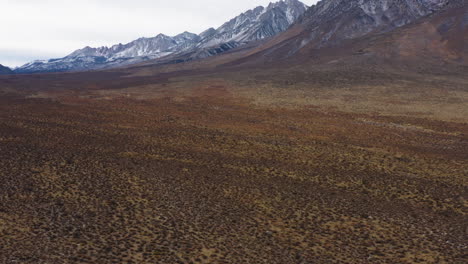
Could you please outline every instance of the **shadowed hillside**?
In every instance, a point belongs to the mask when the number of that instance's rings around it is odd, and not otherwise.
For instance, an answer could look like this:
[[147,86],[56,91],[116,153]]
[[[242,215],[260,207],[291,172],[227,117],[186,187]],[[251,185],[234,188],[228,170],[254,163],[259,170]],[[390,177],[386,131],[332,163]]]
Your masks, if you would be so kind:
[[13,71],[11,69],[0,64],[0,75],[9,74],[13,74]]

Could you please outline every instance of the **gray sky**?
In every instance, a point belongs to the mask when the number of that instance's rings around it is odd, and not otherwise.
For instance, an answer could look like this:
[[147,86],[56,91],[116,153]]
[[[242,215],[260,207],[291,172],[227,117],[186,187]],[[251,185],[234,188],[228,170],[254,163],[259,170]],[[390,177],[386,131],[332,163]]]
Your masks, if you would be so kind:
[[[266,6],[270,2],[276,2],[277,0],[132,0],[0,0],[0,64],[12,67],[19,66],[33,60],[63,57],[77,49],[87,46],[97,47],[129,42],[140,37],[151,37],[161,33],[169,35],[175,35],[184,31],[189,31],[197,34],[210,27],[217,27],[232,18],[247,10],[260,5]],[[306,4],[310,6],[318,0],[301,0]]]

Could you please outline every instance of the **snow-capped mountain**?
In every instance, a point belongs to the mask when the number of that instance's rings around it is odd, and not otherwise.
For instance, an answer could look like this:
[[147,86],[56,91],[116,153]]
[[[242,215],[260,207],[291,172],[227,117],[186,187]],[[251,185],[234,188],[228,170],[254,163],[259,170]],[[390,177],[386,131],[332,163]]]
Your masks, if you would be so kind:
[[188,50],[179,57],[180,61],[201,59],[219,54],[249,43],[267,38],[272,37],[286,30],[307,10],[308,6],[297,0],[285,0],[274,3],[271,3],[266,7],[261,6],[243,13],[242,14],[227,22],[217,29],[211,28],[205,31],[200,34],[201,41],[193,48]]
[[88,47],[78,50],[63,58],[38,61],[31,62],[15,69],[15,73],[58,72],[92,70],[116,67],[133,64],[174,54],[178,54],[189,51],[204,54],[199,58],[215,55],[249,42],[271,37],[285,30],[301,16],[307,9],[306,5],[297,0],[282,0],[275,3],[270,3],[267,7],[259,6],[240,15],[226,23],[217,29],[211,28],[198,35],[189,32],[185,32],[173,37],[160,34],[152,38],[141,38],[126,44],[120,44],[109,47],[92,48]]
[[67,57],[89,56],[104,57],[108,59],[113,59],[134,57],[147,56],[149,55],[156,56],[186,47],[198,42],[199,38],[196,34],[185,32],[174,37],[170,37],[163,34],[160,34],[152,38],[141,38],[124,45],[120,44],[110,47],[92,48],[88,47],[74,52]]
[[287,0],[274,3],[270,3],[267,7],[260,6],[244,13],[224,24],[216,30],[211,28],[200,34],[202,41],[196,46],[206,48],[225,43],[234,42],[243,43],[271,37],[285,30],[301,16],[306,10],[308,6],[297,0]]
[[329,45],[340,42],[345,39],[350,39],[362,36],[372,32],[386,32],[405,25],[415,21],[419,18],[432,13],[446,5],[450,0],[322,0],[316,5],[309,9],[300,21],[309,31],[308,38],[303,40],[302,45],[310,41],[319,41],[319,46]]
[[[357,39],[366,40],[366,46],[372,46],[376,38],[399,28],[416,24],[424,17],[428,17],[445,9],[456,2],[464,2],[468,0],[321,0],[305,12],[290,29],[278,35],[273,39],[257,47],[255,51],[258,59],[262,61],[275,61],[287,58],[292,60],[306,58],[306,54],[312,54],[325,47],[329,48],[338,47],[346,43],[357,43]],[[410,35],[401,37],[407,41],[400,46],[391,46],[395,50],[402,50],[404,45],[409,45],[413,47],[435,47],[438,40],[448,43],[449,39],[438,36],[426,41],[423,37],[413,42]],[[439,28],[430,26],[434,32],[447,30],[460,22],[453,19]],[[447,44],[440,44],[440,50],[445,50]],[[387,44],[381,46],[390,46],[394,40],[389,40]],[[455,44],[459,47],[463,45]],[[362,48],[360,52],[365,52]],[[462,38],[458,36],[453,38]]]
[[106,68],[121,66],[139,62],[150,59],[154,59],[174,53],[195,45],[201,38],[197,35],[189,32],[185,32],[176,36],[172,37],[160,34],[152,38],[141,38],[124,45],[118,44],[111,47],[106,47],[94,48],[88,47],[78,50],[63,58],[59,59],[53,59],[45,61],[36,61],[26,64],[14,70],[19,73],[49,72],[75,71]]

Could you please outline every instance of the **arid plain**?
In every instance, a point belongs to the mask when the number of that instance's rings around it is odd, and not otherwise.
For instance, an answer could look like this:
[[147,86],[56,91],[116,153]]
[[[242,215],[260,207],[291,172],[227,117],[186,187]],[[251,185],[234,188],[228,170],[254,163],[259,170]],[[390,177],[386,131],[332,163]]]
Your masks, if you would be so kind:
[[467,243],[468,104],[468,81],[462,67],[451,75],[384,71],[343,67],[330,69],[312,66],[279,71],[272,68],[254,71],[237,70],[210,72],[155,73],[151,68],[135,68],[97,73],[54,74],[1,77],[0,114],[0,262],[5,263],[465,263]]
[[[86,68],[87,63],[100,63],[109,58],[87,55],[132,46],[118,45],[113,48],[86,48],[64,58],[26,64],[41,74],[0,75],[0,263],[103,263],[181,263],[185,264],[206,263],[322,264],[337,263],[428,263],[465,264],[468,258],[468,13],[468,0],[323,0],[308,9],[280,33],[245,43],[230,43],[168,55],[154,60],[146,59],[134,65],[114,69]],[[262,36],[289,13],[275,12],[267,16],[259,8],[260,18],[251,36]],[[55,71],[96,70],[70,73],[43,73]],[[247,30],[239,28],[231,37]]]

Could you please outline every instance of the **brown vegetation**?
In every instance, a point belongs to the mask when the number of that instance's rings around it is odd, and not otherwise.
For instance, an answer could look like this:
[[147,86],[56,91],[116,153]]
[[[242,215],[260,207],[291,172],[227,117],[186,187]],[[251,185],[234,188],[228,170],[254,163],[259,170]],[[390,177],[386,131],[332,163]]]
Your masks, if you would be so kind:
[[[258,48],[248,47],[204,60],[178,64],[156,61],[117,70],[63,74],[0,76],[0,263],[353,263],[466,263],[468,227],[468,86],[465,45],[457,45],[467,36],[465,27],[436,32],[451,14],[444,13],[383,35],[366,37],[335,48],[324,48],[319,51],[306,47],[288,60],[275,60],[302,31],[298,26]],[[455,11],[457,25],[462,25],[460,10]]]
[[[304,104],[291,108],[281,100],[265,103],[266,98],[277,97],[276,92],[259,98],[266,88],[248,91],[254,84],[235,78],[233,74],[228,78],[182,77],[121,89],[91,87],[87,89],[44,89],[39,93],[29,90],[12,93],[15,82],[0,98],[0,262],[5,263],[462,263],[466,258],[467,169],[468,129],[466,123],[444,121],[411,114],[389,115],[343,111],[320,105]],[[355,90],[350,86],[346,89],[337,84],[344,97]],[[61,78],[70,78],[57,75],[46,83],[52,84]],[[294,93],[296,85],[284,83]],[[268,81],[278,84],[273,74]]]

